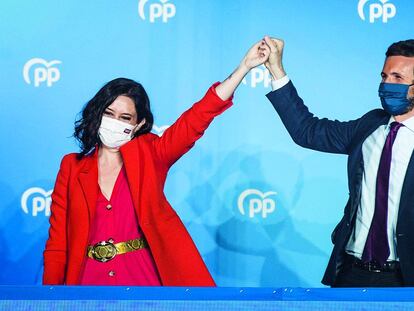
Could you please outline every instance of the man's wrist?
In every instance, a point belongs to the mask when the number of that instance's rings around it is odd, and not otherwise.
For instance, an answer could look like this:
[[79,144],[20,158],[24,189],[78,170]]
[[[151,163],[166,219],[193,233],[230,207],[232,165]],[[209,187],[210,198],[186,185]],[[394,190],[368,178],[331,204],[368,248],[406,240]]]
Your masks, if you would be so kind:
[[272,80],[278,80],[286,76],[286,72],[284,70],[283,66],[279,65],[281,66],[273,66],[269,67],[269,71],[271,75]]
[[276,80],[272,80],[271,82],[272,90],[275,91],[283,87],[290,82],[290,78],[286,75],[281,78]]

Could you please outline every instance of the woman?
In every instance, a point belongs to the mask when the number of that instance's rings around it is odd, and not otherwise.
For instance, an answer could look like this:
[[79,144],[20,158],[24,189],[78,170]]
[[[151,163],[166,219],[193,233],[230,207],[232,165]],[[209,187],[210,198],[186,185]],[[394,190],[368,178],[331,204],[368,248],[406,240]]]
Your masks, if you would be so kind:
[[49,237],[44,253],[43,284],[94,285],[215,286],[214,282],[192,240],[178,216],[166,200],[163,189],[168,170],[182,155],[186,153],[203,134],[212,120],[230,106],[232,94],[250,69],[264,63],[270,53],[267,45],[261,40],[250,49],[236,70],[222,83],[215,83],[202,99],[187,111],[160,137],[150,133],[153,121],[147,94],[141,85],[131,80],[120,78],[109,82],[88,102],[82,113],[82,117],[75,125],[75,136],[80,142],[81,150],[80,154],[68,154],[62,160],[52,197]]

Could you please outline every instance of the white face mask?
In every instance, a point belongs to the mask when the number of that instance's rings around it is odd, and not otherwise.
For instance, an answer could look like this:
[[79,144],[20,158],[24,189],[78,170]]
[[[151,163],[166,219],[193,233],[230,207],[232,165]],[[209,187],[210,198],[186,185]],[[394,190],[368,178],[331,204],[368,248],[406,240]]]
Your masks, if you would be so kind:
[[102,143],[106,146],[110,148],[118,148],[131,140],[133,136],[136,125],[132,125],[109,117],[103,116],[99,130],[99,137]]

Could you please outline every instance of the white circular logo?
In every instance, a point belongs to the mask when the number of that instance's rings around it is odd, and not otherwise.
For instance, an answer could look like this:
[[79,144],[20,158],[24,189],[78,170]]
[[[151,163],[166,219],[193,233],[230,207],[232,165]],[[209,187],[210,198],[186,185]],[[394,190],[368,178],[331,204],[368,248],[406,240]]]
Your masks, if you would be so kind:
[[[23,78],[28,85],[32,84],[32,79],[34,87],[39,87],[41,83],[46,83],[47,87],[51,87],[53,83],[57,82],[60,78],[60,72],[58,68],[54,67],[54,66],[62,63],[58,60],[53,60],[49,62],[41,58],[33,58],[25,63],[23,70]],[[31,73],[32,66],[34,68]]]
[[27,214],[31,213],[32,216],[36,216],[40,213],[44,213],[45,216],[50,216],[51,195],[53,190],[46,191],[42,188],[38,187],[33,187],[26,190],[23,194],[21,198],[21,207],[23,211]]
[[276,204],[275,200],[271,196],[277,195],[277,192],[271,191],[264,193],[262,191],[255,189],[247,189],[240,194],[238,200],[238,208],[241,214],[243,215],[247,214],[249,218],[254,218],[257,214],[263,218],[267,218],[268,214],[273,213],[276,209]]
[[260,85],[266,88],[270,86],[271,82],[271,76],[269,71],[265,66],[261,65],[261,66],[251,69],[248,75],[242,80],[242,84],[250,86],[251,88],[255,88]]
[[[148,5],[148,14],[150,23],[154,23],[157,20],[162,20],[163,23],[167,23],[169,19],[175,16],[176,12],[176,8],[174,4],[168,1],[170,0],[159,0],[159,2],[155,2]],[[146,5],[149,0],[139,0],[138,7],[138,13],[142,20],[146,20]]]
[[[397,11],[395,5],[389,2],[389,0],[379,0],[369,4],[368,7],[369,15],[368,13],[370,23],[374,23],[377,20],[382,19],[382,23],[387,23],[389,19],[393,18],[396,14]],[[358,14],[361,19],[365,22],[365,11],[364,13],[365,5],[371,0],[359,0],[358,5]]]

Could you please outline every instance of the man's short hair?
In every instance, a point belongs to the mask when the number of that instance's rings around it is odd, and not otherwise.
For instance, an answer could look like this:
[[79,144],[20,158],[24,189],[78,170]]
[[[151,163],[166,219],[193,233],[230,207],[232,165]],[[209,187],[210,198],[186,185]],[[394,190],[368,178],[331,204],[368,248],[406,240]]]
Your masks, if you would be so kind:
[[386,57],[395,56],[397,56],[414,57],[414,39],[411,39],[407,40],[396,42],[390,45],[386,53]]

